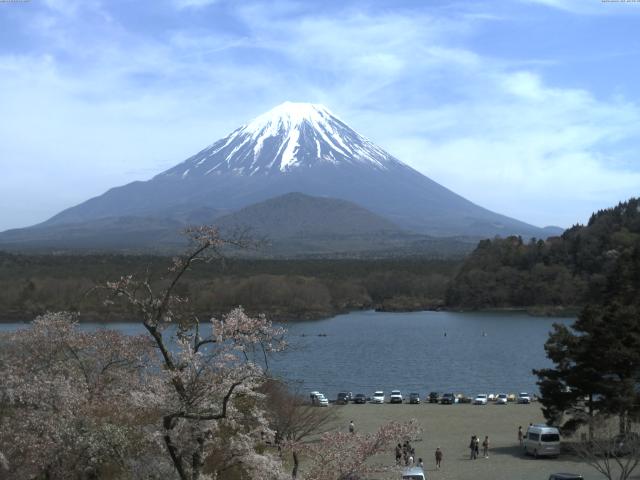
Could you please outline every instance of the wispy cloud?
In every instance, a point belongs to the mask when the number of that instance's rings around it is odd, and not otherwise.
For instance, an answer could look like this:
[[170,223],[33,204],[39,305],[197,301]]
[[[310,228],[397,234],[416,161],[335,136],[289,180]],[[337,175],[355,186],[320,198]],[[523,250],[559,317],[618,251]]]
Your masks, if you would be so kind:
[[519,0],[525,3],[535,4],[571,13],[585,15],[617,15],[640,14],[640,8],[631,2],[612,0],[607,1],[599,0]]
[[198,9],[210,6],[218,2],[218,0],[171,0],[175,6],[179,9],[183,9],[187,8]]

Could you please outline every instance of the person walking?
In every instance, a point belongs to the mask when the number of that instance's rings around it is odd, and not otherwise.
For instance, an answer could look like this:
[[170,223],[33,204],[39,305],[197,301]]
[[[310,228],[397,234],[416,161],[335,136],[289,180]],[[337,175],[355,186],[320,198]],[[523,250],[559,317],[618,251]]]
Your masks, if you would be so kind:
[[489,440],[488,436],[485,436],[485,438],[482,444],[483,450],[483,455],[485,459],[488,459],[489,458],[488,454],[489,448]]
[[523,433],[522,426],[519,426],[518,429],[517,435],[520,446],[523,446]]
[[354,434],[355,432],[355,425],[353,420],[351,420],[349,424],[349,433]]
[[442,462],[443,456],[443,454],[440,448],[441,447],[437,447],[435,453],[436,469],[438,469],[439,471]]
[[475,455],[474,459],[477,459],[479,455],[479,451],[480,443],[479,437],[474,435],[475,439],[474,447],[475,453],[474,451]]
[[396,465],[400,466],[399,465],[401,464],[402,454],[402,447],[400,443],[398,443],[395,449],[395,453]]

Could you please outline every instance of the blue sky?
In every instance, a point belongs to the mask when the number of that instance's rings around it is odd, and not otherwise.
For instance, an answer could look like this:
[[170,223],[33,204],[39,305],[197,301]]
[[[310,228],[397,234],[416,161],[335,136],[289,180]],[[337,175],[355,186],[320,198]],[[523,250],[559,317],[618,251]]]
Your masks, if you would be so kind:
[[587,221],[591,212],[640,194],[640,35],[640,2],[588,0],[432,1],[290,1],[158,0],[150,2],[108,0],[33,0],[25,2],[0,2],[0,230],[34,224],[114,186],[148,178],[181,161],[261,113],[286,100],[323,103],[356,130],[429,177],[482,206],[534,224],[567,226]]

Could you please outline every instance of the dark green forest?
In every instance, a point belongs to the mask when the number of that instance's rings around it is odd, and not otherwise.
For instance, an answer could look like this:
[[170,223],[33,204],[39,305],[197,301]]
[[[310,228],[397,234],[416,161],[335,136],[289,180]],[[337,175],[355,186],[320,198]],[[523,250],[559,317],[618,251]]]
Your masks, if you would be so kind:
[[[319,318],[342,312],[361,309],[408,310],[438,308],[442,306],[446,288],[461,260],[437,260],[417,257],[411,258],[365,260],[346,259],[342,260],[263,260],[230,258],[196,266],[183,287],[191,297],[195,310],[204,314],[225,312],[239,304],[252,313],[263,312],[277,320]],[[114,321],[127,319],[127,312],[118,310],[117,305],[104,306],[105,294],[99,287],[124,275],[148,276],[156,282],[162,282],[162,276],[171,262],[171,258],[158,256],[114,255],[27,255],[0,253],[0,320],[28,320],[45,311],[71,310],[80,312],[82,320]]]
[[466,260],[453,280],[446,293],[447,306],[469,309],[484,308],[527,307],[542,312],[559,313],[563,310],[574,311],[590,302],[597,302],[602,296],[606,286],[606,280],[620,257],[629,253],[640,243],[640,200],[634,198],[613,208],[601,210],[593,214],[586,226],[577,225],[567,230],[559,237],[552,237],[545,241],[533,239],[526,243],[519,237],[510,237],[503,239],[483,240]]

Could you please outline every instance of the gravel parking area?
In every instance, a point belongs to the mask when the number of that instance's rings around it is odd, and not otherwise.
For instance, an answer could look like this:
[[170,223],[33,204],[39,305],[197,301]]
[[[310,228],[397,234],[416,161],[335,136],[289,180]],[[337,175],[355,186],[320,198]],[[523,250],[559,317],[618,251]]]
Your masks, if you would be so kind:
[[[425,463],[425,470],[429,479],[442,480],[547,480],[551,473],[566,472],[582,474],[585,479],[599,479],[604,478],[591,467],[571,455],[563,454],[559,458],[537,459],[524,455],[517,439],[517,429],[520,424],[525,431],[529,423],[543,422],[539,404],[520,405],[511,403],[501,406],[490,403],[484,407],[467,404],[446,405],[422,403],[418,405],[376,405],[370,404],[362,405],[330,406],[338,411],[339,419],[335,427],[347,431],[350,419],[354,421],[357,430],[369,432],[375,430],[382,424],[389,421],[405,421],[415,417],[423,429],[422,438],[413,444],[417,457],[422,457]],[[482,441],[487,434],[490,440],[489,459],[481,458],[470,460],[468,447],[470,436],[476,434]],[[443,467],[439,471],[435,469],[434,452],[437,446],[444,452]],[[375,460],[391,465],[395,464],[391,449],[388,454]],[[398,479],[398,475],[379,477],[386,479]],[[640,478],[640,472],[632,478]]]

